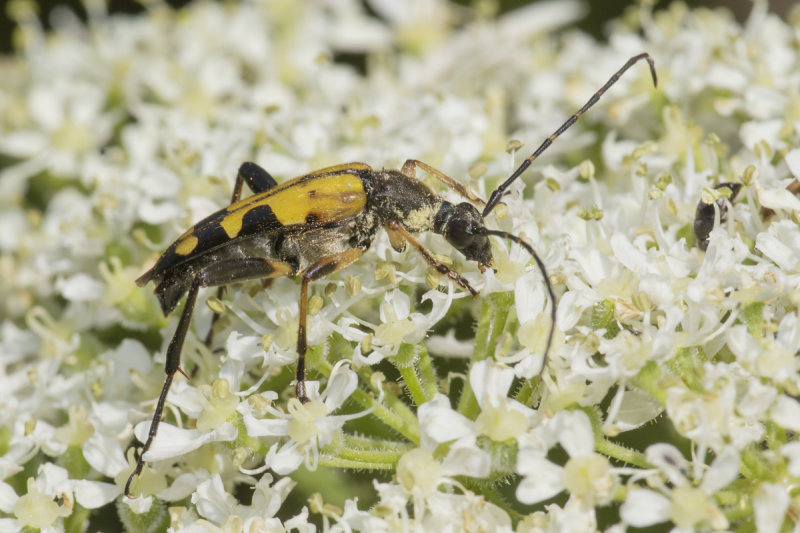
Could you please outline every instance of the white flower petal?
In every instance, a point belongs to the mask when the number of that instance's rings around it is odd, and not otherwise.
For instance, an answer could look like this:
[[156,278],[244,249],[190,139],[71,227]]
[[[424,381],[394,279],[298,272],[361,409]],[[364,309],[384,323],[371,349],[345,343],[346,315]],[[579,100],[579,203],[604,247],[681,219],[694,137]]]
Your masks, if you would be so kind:
[[279,447],[278,443],[273,444],[270,448],[265,459],[265,465],[279,475],[287,475],[296,470],[303,463],[305,456],[297,450],[297,443],[293,442],[288,443]]
[[55,286],[61,293],[64,298],[71,301],[77,301],[81,302],[97,300],[102,296],[105,284],[83,273],[78,273],[66,279],[57,281]]
[[755,517],[756,531],[759,533],[776,533],[780,531],[786,517],[786,513],[789,503],[790,498],[789,493],[789,487],[776,483],[762,483],[758,488],[753,498],[753,509]]
[[796,178],[800,178],[800,148],[796,148],[789,151],[784,157],[786,163],[790,171]]
[[289,419],[276,419],[268,418],[262,419],[256,418],[249,412],[244,412],[243,418],[248,435],[253,437],[266,436],[287,436],[289,429]]
[[121,446],[116,439],[94,432],[82,446],[83,455],[86,460],[93,468],[109,477],[113,478],[121,471],[129,467],[126,460]]
[[425,403],[418,408],[418,415],[423,447],[431,449],[435,448],[438,444],[455,440],[475,434],[473,422],[451,408],[449,398],[441,394],[436,394],[433,399]]
[[60,491],[70,482],[67,470],[52,463],[44,463],[39,467],[39,471],[36,480],[36,484],[40,492],[53,496],[60,495]]
[[245,362],[252,360],[263,359],[264,353],[262,346],[261,338],[254,336],[249,336],[243,335],[236,331],[232,331],[226,340],[225,347],[227,357],[236,361]]
[[797,432],[800,431],[800,402],[787,396],[779,396],[771,411],[771,419],[780,426],[786,429]]
[[85,480],[78,480],[74,482],[73,488],[77,502],[84,507],[90,509],[98,508],[111,502],[120,494],[120,489],[114,484]]
[[[800,232],[795,224],[789,220],[781,220],[772,224],[766,232],[759,233],[756,238],[756,248],[783,269],[791,271],[795,271],[800,265]],[[793,209],[800,210],[800,200],[793,196],[799,205]]]
[[146,496],[148,497],[127,498],[127,497],[120,499],[127,505],[128,505],[135,514],[140,514],[147,513],[150,509],[152,505],[153,501],[153,496]]
[[297,484],[297,482],[288,477],[282,478],[273,484],[273,477],[269,474],[264,474],[254,487],[253,500],[253,507],[259,510],[263,516],[274,516],[279,512],[281,505],[286,499],[291,491]]
[[701,487],[706,493],[710,495],[722,489],[728,485],[739,476],[739,452],[732,446],[727,446],[719,453],[703,476]]
[[[236,438],[237,431],[233,424],[227,422],[210,432],[205,432],[193,429],[184,429],[162,422],[159,426],[158,434],[151,447],[144,456],[145,461],[151,462],[176,457],[195,450],[208,443],[218,441],[229,441]],[[145,442],[151,422],[147,421],[138,424],[135,428],[135,433],[140,442]]]
[[207,481],[210,477],[207,471],[201,469],[193,472],[184,472],[174,479],[170,486],[166,489],[157,494],[158,498],[165,501],[177,501],[187,497],[193,493],[201,483]]
[[478,448],[475,443],[474,439],[464,439],[453,444],[441,465],[441,474],[445,476],[450,476],[463,475],[476,478],[485,478],[490,474],[491,456],[486,452]]
[[524,449],[519,451],[517,467],[517,471],[524,476],[516,490],[517,499],[522,503],[533,504],[551,498],[564,490],[563,479],[563,468],[550,462],[538,450]]
[[756,190],[759,202],[762,206],[773,209],[783,209],[793,211],[800,210],[800,201],[795,194],[783,188],[763,188],[757,185]]
[[634,489],[628,491],[626,498],[620,509],[620,516],[624,522],[634,527],[645,527],[667,521],[669,518],[670,504],[670,500],[660,494],[648,489]]
[[497,364],[489,360],[475,362],[470,370],[469,378],[471,386],[478,404],[483,407],[485,402],[491,402],[496,405],[500,398],[505,399],[514,377],[514,370],[506,366]]
[[215,523],[222,523],[229,515],[233,514],[236,502],[232,495],[228,494],[225,490],[221,478],[219,474],[214,474],[212,477],[198,485],[197,489],[192,495],[192,502],[197,506],[197,510],[200,515]]
[[673,485],[680,485],[686,482],[686,477],[689,465],[685,458],[675,446],[665,443],[658,443],[648,447],[645,453],[647,461],[652,464],[662,472]]
[[358,386],[358,379],[357,375],[350,367],[348,361],[343,360],[336,363],[333,368],[330,375],[327,386],[323,394],[325,406],[330,414],[343,405]]
[[0,481],[0,511],[10,514],[14,512],[14,507],[19,497],[11,486],[4,481]]
[[782,446],[781,452],[788,461],[788,471],[790,475],[796,477],[800,476],[800,442],[796,441],[792,441]]
[[559,442],[568,454],[572,457],[591,454],[594,450],[594,436],[590,421],[587,415],[583,411],[577,410],[571,411],[563,411],[557,414],[551,422],[553,429],[557,433]]

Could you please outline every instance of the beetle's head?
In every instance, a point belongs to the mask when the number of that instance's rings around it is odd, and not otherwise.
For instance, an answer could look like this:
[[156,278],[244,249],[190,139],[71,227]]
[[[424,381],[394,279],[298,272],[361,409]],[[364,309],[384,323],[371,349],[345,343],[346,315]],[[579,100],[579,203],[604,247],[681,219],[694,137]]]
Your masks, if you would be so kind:
[[434,231],[443,235],[448,242],[469,260],[476,261],[481,269],[490,266],[492,262],[492,256],[490,242],[480,213],[472,204],[465,202],[456,205],[444,202],[436,215]]

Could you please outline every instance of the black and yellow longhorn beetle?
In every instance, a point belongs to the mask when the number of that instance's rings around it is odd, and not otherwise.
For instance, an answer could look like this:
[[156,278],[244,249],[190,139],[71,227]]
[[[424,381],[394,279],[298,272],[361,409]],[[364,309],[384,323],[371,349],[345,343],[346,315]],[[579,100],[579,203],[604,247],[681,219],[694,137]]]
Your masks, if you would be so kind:
[[[653,59],[644,52],[630,58],[583,106],[552,134],[492,193],[488,202],[484,202],[459,183],[431,166],[416,160],[407,160],[400,170],[375,170],[363,163],[347,163],[319,170],[279,185],[268,172],[253,163],[242,163],[237,176],[230,205],[200,221],[169,246],[153,267],[136,281],[140,287],[153,280],[163,313],[168,315],[188,291],[186,301],[174,335],[167,349],[165,369],[166,379],[159,397],[147,439],[139,455],[136,467],[126,483],[125,494],[129,496],[131,481],[143,470],[145,454],[155,438],[169,388],[179,367],[182,346],[189,327],[199,288],[224,285],[247,280],[300,275],[301,283],[297,348],[296,395],[300,401],[306,402],[305,371],[307,304],[310,283],[337,271],[358,260],[370,246],[380,228],[385,228],[394,250],[403,251],[407,243],[417,250],[431,267],[473,294],[478,295],[465,278],[441,263],[412,234],[430,231],[440,234],[469,260],[476,261],[482,270],[493,263],[489,235],[514,241],[529,252],[543,275],[551,302],[551,323],[542,366],[544,370],[552,339],[556,316],[556,300],[543,263],[531,246],[514,234],[486,228],[483,220],[495,208],[507,189],[553,141],[567,129],[584,113],[635,63],[643,59],[648,61],[654,85],[657,81]],[[417,168],[422,169],[468,201],[451,204],[415,178]],[[240,200],[242,186],[245,181],[255,195]]]

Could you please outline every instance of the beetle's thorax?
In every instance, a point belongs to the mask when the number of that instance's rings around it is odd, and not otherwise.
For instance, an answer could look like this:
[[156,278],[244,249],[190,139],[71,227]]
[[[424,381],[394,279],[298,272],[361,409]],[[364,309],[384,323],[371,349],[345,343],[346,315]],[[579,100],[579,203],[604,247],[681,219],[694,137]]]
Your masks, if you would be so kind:
[[411,232],[423,232],[433,230],[436,215],[444,201],[420,181],[409,177],[401,172],[394,170],[381,170],[371,173],[369,180],[365,180],[369,208],[380,218],[381,225],[393,220],[402,221],[404,227]]

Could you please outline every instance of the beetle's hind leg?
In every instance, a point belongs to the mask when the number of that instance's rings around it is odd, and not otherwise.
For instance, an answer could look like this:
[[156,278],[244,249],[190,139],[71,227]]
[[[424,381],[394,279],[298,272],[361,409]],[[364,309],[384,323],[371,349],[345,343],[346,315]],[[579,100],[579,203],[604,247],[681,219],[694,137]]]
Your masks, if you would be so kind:
[[307,352],[307,324],[308,302],[308,288],[311,282],[322,278],[346,267],[359,259],[363,254],[364,250],[356,248],[325,257],[321,259],[306,269],[302,275],[301,292],[299,306],[299,315],[297,349],[298,357],[296,372],[296,395],[301,403],[307,403],[309,399],[306,394],[305,379],[305,356]]
[[167,395],[175,373],[179,370],[181,350],[190,324],[198,291],[201,284],[199,278],[195,277],[191,284],[179,322],[174,335],[167,349],[165,368],[166,378],[159,397],[152,422],[148,433],[148,437],[138,457],[136,467],[127,480],[124,490],[125,496],[130,496],[130,488],[133,478],[141,474],[144,464],[144,456],[151,446],[157,432],[161,419]]
[[411,244],[422,256],[428,264],[440,274],[456,282],[458,285],[467,290],[474,296],[478,296],[478,291],[471,287],[468,281],[458,273],[436,259],[430,251],[426,248],[398,221],[391,221],[386,224],[385,228],[392,243],[398,242],[404,240]]
[[190,325],[197,296],[200,287],[217,286],[236,281],[279,277],[294,274],[294,268],[287,263],[256,258],[225,260],[210,264],[198,272],[193,278],[177,328],[167,349],[165,368],[166,378],[158,400],[147,438],[138,457],[136,466],[125,485],[124,494],[130,497],[130,488],[133,478],[141,474],[145,462],[144,456],[151,446],[160,424],[167,395],[176,372],[180,371],[180,360],[183,344]]
[[[251,162],[245,162],[240,165],[237,175],[233,190],[230,205],[240,201],[243,184],[246,183],[251,191],[255,194],[265,192],[277,186],[276,180],[264,169],[255,163]],[[212,316],[211,324],[205,339],[204,344],[210,349],[213,342],[214,332],[214,327],[220,315],[215,311]],[[216,294],[216,298],[220,301],[223,297],[225,292],[225,285],[219,287]]]

